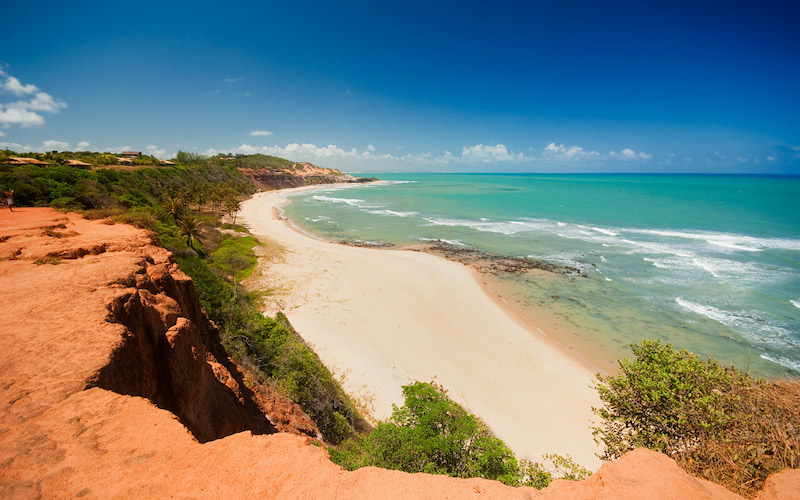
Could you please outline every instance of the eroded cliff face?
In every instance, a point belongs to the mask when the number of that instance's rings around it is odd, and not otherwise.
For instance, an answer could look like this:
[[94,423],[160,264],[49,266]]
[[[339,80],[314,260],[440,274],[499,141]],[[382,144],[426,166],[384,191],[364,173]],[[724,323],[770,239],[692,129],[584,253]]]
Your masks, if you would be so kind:
[[374,179],[361,178],[350,175],[343,174],[336,170],[306,167],[302,170],[295,172],[280,170],[239,168],[239,171],[251,179],[255,186],[262,190],[284,189],[309,185],[339,183],[360,183],[369,182]]
[[[146,232],[124,225],[110,225],[44,209],[23,208],[0,214],[0,437],[0,498],[156,498],[160,497],[363,498],[740,498],[722,487],[687,475],[669,457],[641,449],[603,466],[597,474],[582,482],[557,481],[542,492],[527,488],[509,488],[497,482],[478,479],[467,480],[370,468],[347,473],[331,462],[325,450],[294,434],[276,433],[258,405],[263,396],[253,397],[220,345],[217,330],[200,309],[191,281],[175,267],[167,251],[152,245]],[[769,479],[759,498],[796,498],[800,488],[800,470],[782,472]]]
[[[0,250],[3,297],[3,344],[9,344],[2,354],[36,353],[35,359],[8,359],[8,363],[27,366],[19,373],[3,370],[4,387],[19,395],[9,395],[12,413],[24,400],[35,400],[40,391],[51,392],[53,387],[63,386],[56,397],[63,398],[77,391],[96,386],[119,394],[143,397],[174,414],[200,443],[246,430],[259,434],[275,432],[273,426],[261,411],[219,342],[218,331],[199,306],[192,281],[176,267],[168,251],[153,245],[147,233],[127,226],[93,222],[43,209],[22,209],[6,217]],[[28,372],[38,370],[33,376],[38,382],[32,385]],[[30,418],[31,414],[19,414],[20,419]]]

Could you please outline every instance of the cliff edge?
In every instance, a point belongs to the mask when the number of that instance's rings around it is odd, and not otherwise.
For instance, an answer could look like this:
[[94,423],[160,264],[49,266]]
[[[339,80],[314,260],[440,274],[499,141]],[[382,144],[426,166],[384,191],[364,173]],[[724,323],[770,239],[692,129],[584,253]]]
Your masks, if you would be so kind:
[[[370,468],[348,473],[329,461],[326,451],[297,435],[277,433],[221,346],[217,330],[201,310],[191,280],[176,267],[168,251],[154,245],[146,232],[123,224],[112,225],[42,208],[24,208],[0,214],[0,494],[2,498],[212,497],[335,498],[741,498],[717,485],[685,474],[669,457],[640,449],[602,467],[592,478],[581,482],[557,481],[544,490],[507,487],[499,483],[480,479],[467,480]],[[800,490],[800,471],[790,470],[769,478],[760,498],[793,498]]]

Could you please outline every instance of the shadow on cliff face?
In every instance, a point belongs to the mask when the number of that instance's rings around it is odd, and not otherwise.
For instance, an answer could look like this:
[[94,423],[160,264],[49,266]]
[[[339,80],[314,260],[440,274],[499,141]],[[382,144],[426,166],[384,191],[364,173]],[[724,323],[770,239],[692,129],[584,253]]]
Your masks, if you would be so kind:
[[244,384],[242,375],[230,361],[220,342],[217,328],[206,316],[200,307],[192,281],[171,262],[155,263],[148,257],[133,274],[124,280],[115,284],[121,292],[109,306],[108,322],[122,324],[126,328],[106,365],[87,381],[87,387],[98,387],[122,394],[147,398],[160,408],[171,411],[199,442],[207,442],[246,430],[256,434],[272,434],[276,429],[260,409],[253,394]]

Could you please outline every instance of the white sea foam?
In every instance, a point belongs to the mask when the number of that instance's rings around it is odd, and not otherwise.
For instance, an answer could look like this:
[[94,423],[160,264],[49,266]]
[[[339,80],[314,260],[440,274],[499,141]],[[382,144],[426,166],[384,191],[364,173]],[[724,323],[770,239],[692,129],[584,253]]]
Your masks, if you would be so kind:
[[706,239],[707,242],[717,246],[730,249],[743,251],[750,252],[760,252],[762,249],[754,248],[732,242],[727,240],[713,239]]
[[791,340],[791,335],[789,331],[781,326],[775,325],[765,321],[757,319],[754,315],[742,311],[736,312],[723,311],[712,306],[699,304],[680,297],[674,300],[685,309],[718,322],[731,328],[748,340],[754,343],[764,343],[776,347],[784,347],[796,345],[795,341]]
[[791,369],[795,371],[800,371],[800,360],[795,359],[791,359],[784,357],[773,357],[767,354],[761,354],[760,356],[761,358],[783,366],[787,368]]
[[360,199],[356,199],[340,198],[325,196],[315,195],[310,198],[313,200],[326,202],[333,203],[342,203],[347,204],[353,206],[358,206],[360,203],[364,203],[365,200]]
[[408,217],[414,215],[416,215],[420,212],[410,211],[403,212],[401,211],[395,211],[386,209],[384,210],[367,210],[367,212],[374,214],[380,215],[384,215],[398,217]]
[[395,180],[391,181],[388,181],[388,183],[393,184],[409,184],[418,183],[418,181],[400,180]]
[[790,300],[791,303],[796,307],[800,309],[800,301]]
[[609,236],[618,236],[620,233],[609,230],[596,227],[591,227],[592,230],[596,231]]
[[651,263],[655,267],[661,269],[676,269],[682,267],[682,264],[676,259],[671,259],[667,258],[663,259],[659,259],[644,257],[643,260]]
[[694,232],[662,230],[634,229],[629,229],[625,232],[646,234],[659,236],[692,240],[702,240],[715,246],[740,251],[756,252],[765,249],[794,250],[800,250],[800,239],[776,238],[763,238],[736,234],[700,231]]
[[694,257],[693,253],[684,250],[680,248],[676,248],[675,246],[665,245],[649,242],[642,242],[626,239],[622,239],[621,241],[637,247],[640,247],[656,253],[666,254],[670,254],[682,257],[689,258]]
[[516,221],[508,222],[493,222],[461,220],[455,219],[431,218],[425,218],[431,225],[440,226],[463,227],[468,227],[480,231],[498,233],[509,235],[513,235],[521,232],[532,231],[535,229],[528,226],[524,223]]

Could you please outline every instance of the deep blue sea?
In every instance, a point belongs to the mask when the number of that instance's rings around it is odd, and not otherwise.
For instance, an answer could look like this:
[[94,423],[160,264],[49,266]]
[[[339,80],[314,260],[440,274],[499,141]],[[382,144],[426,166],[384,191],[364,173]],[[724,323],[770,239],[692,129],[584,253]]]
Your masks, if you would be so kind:
[[647,338],[660,338],[680,347],[765,376],[800,372],[800,177],[651,175],[427,174],[380,174],[378,183],[309,191],[292,196],[293,203],[284,209],[287,216],[303,229],[330,240],[359,240],[405,245],[437,239],[499,255],[524,256],[581,268],[589,277],[546,274],[532,279],[515,276],[494,277],[491,282],[501,295],[547,332],[600,366],[612,370],[612,360],[629,354],[628,344]]

